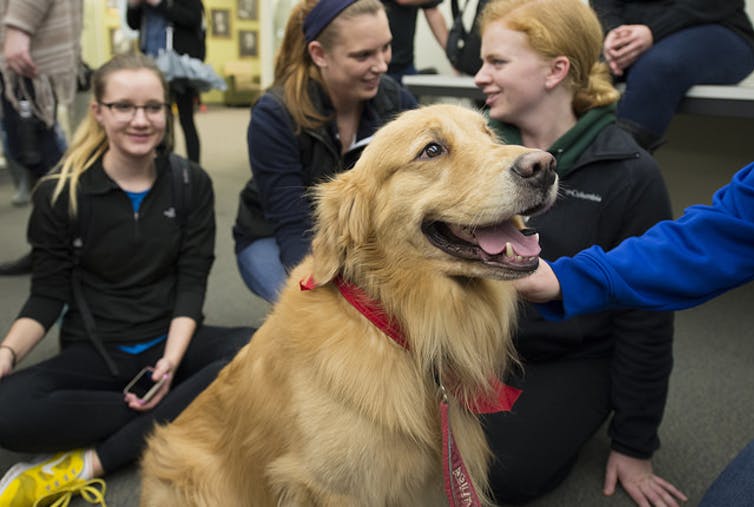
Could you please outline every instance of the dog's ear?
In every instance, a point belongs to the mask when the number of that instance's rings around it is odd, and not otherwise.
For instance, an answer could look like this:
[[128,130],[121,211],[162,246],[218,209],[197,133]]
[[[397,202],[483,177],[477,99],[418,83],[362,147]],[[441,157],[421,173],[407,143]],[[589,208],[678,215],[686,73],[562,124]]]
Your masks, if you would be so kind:
[[351,177],[351,171],[340,175],[334,180],[317,186],[314,191],[316,205],[315,218],[315,229],[312,244],[312,250],[314,270],[312,274],[315,282],[319,285],[326,283],[345,270],[347,257],[365,243],[369,234],[369,201],[364,188],[358,185],[355,178]]

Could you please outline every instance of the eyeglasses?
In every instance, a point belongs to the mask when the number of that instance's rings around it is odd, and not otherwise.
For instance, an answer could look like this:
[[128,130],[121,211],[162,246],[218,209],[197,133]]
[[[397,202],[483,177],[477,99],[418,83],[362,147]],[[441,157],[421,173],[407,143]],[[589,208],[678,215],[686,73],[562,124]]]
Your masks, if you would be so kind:
[[142,105],[136,105],[129,102],[99,102],[99,104],[108,108],[112,113],[116,120],[123,121],[129,121],[134,118],[138,109],[142,109],[146,117],[151,120],[163,119],[163,114],[168,106],[168,104],[160,102],[152,102]]

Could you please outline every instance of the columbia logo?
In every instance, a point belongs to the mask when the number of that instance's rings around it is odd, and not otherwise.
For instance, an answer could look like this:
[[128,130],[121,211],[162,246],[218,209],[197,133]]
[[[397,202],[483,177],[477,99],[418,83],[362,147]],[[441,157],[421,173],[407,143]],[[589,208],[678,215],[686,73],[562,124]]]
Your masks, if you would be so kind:
[[168,217],[169,218],[175,218],[176,216],[176,212],[174,208],[172,207],[171,207],[163,212],[164,216]]

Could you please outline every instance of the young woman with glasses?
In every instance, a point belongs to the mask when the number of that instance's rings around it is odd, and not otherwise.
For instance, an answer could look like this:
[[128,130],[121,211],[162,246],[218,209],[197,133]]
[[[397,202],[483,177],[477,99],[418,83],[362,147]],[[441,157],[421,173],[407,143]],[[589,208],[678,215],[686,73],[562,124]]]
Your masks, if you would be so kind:
[[[33,272],[31,293],[0,347],[0,446],[17,452],[53,455],[12,467],[0,482],[0,505],[31,505],[42,498],[81,494],[91,501],[102,501],[102,476],[136,460],[153,423],[172,420],[215,376],[220,369],[251,336],[251,328],[232,329],[202,326],[202,312],[208,274],[214,258],[215,223],[213,190],[210,178],[198,165],[179,160],[175,164],[160,148],[169,122],[166,83],[150,58],[141,55],[118,55],[94,74],[92,103],[57,171],[41,181],[34,194],[34,206],[29,225],[29,237],[33,250]],[[16,365],[38,344],[61,315],[59,354],[40,363],[15,371]],[[124,393],[124,388],[145,366],[151,369],[144,379],[163,382],[149,400],[141,394]],[[190,184],[184,189],[187,206],[182,216],[177,210],[172,171],[187,170]]]

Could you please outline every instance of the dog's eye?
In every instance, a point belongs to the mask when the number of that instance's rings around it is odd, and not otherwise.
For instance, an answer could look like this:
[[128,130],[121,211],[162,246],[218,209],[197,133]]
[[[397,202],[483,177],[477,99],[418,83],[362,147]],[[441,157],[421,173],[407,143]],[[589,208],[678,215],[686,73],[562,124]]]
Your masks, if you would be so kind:
[[419,157],[421,159],[427,159],[436,157],[446,153],[446,149],[441,145],[435,142],[431,142],[424,147]]

